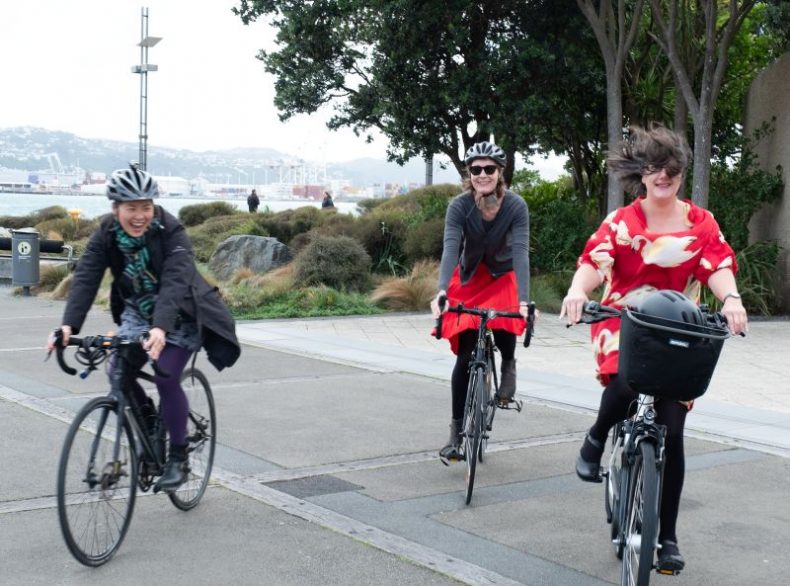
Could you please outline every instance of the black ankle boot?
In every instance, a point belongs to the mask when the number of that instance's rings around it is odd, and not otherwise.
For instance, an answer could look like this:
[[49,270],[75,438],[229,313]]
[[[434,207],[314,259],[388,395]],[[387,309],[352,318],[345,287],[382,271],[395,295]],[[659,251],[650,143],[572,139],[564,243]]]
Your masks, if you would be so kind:
[[498,393],[500,403],[508,403],[513,400],[516,390],[516,359],[509,360],[502,360],[501,367],[501,380]]
[[605,444],[593,438],[588,434],[585,438],[584,442],[576,461],[576,472],[580,479],[589,482],[603,482],[600,469],[600,463]]
[[449,461],[456,461],[463,460],[463,454],[461,449],[462,439],[462,433],[463,418],[452,419],[450,425],[450,434],[447,445],[442,448],[439,453],[440,457],[445,465]]
[[677,542],[670,540],[664,540],[660,542],[660,548],[658,552],[658,559],[657,568],[659,573],[669,575],[674,575],[678,573],[684,568],[685,564],[684,557],[680,554]]
[[156,483],[156,489],[168,492],[173,492],[182,484],[186,481],[189,470],[187,452],[187,446],[171,445],[167,461],[165,465],[163,474]]

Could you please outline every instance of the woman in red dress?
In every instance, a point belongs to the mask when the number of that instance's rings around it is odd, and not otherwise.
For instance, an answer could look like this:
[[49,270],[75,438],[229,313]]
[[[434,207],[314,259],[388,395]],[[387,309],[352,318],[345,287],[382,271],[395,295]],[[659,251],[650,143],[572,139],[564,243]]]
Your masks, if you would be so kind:
[[[561,310],[560,317],[567,316],[568,323],[578,323],[590,291],[604,283],[602,303],[616,307],[637,306],[642,298],[659,289],[675,289],[698,303],[701,285],[706,284],[723,304],[722,310],[733,333],[739,333],[747,328],[747,315],[737,291],[735,256],[710,212],[678,197],[690,155],[689,149],[683,137],[661,126],[648,130],[633,128],[620,153],[611,154],[607,160],[610,171],[618,176],[624,189],[638,196],[634,202],[611,213],[587,242]],[[577,474],[584,481],[600,481],[599,470],[601,458],[609,431],[614,424],[626,418],[630,404],[637,396],[617,375],[620,319],[614,318],[593,325],[591,331],[599,381],[605,386],[596,420],[584,441],[576,465]],[[685,470],[683,435],[686,414],[692,404],[666,400],[656,401],[657,421],[667,426],[665,468],[661,499],[658,568],[677,572],[685,566],[677,545],[676,524]]]
[[[435,318],[440,315],[439,297],[446,296],[450,305],[464,304],[469,307],[487,307],[507,311],[519,311],[525,319],[497,318],[489,323],[502,358],[499,401],[505,404],[513,400],[516,389],[515,349],[517,336],[524,331],[529,295],[529,217],[526,203],[521,197],[505,188],[503,173],[507,157],[502,149],[489,141],[473,144],[464,157],[470,175],[464,181],[465,191],[450,202],[445,219],[444,242],[438,286],[439,292],[430,305]],[[442,336],[450,341],[452,350],[457,356],[451,379],[452,411],[449,442],[439,451],[444,462],[461,460],[461,430],[469,376],[469,365],[477,334],[478,318],[468,315],[454,315],[452,319],[443,319]]]

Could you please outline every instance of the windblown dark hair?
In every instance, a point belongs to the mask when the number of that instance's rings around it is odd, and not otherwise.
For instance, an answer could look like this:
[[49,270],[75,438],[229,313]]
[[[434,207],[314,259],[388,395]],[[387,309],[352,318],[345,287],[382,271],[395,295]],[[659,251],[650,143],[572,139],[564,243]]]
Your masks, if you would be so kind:
[[635,126],[629,127],[629,135],[620,145],[618,151],[608,151],[607,164],[609,171],[617,177],[624,190],[633,195],[643,195],[646,191],[641,177],[665,167],[670,175],[685,174],[691,156],[691,152],[685,138],[681,135],[659,124],[653,124],[648,130]]

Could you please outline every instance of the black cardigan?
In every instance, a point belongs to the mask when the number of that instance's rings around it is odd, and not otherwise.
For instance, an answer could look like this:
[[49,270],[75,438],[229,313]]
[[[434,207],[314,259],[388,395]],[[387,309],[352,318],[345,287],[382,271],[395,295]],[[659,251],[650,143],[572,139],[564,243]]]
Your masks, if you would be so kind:
[[[152,318],[152,327],[158,327],[167,332],[171,331],[180,315],[196,321],[200,330],[203,345],[210,361],[218,370],[234,364],[240,355],[240,346],[236,337],[234,320],[221,298],[216,287],[211,287],[197,270],[193,259],[191,243],[182,224],[173,216],[159,206],[155,207],[155,215],[161,227],[148,229],[147,236],[152,272],[159,282],[159,291]],[[125,298],[131,297],[134,293],[127,279],[123,279],[124,259],[111,230],[115,216],[109,215],[102,218],[100,225],[91,238],[75,272],[62,324],[70,326],[75,334],[79,332],[92,305],[106,269],[110,268],[113,278],[110,299],[112,316],[116,324],[120,324]]]

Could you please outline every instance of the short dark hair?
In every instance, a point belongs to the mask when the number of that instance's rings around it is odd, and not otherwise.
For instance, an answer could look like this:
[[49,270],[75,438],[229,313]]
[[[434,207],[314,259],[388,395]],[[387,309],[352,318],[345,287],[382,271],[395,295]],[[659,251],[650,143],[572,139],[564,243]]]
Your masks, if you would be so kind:
[[643,195],[645,191],[642,176],[661,168],[673,167],[677,173],[684,175],[691,157],[691,152],[684,136],[654,122],[649,129],[633,126],[629,128],[629,135],[619,146],[619,150],[609,151],[607,158],[608,170],[617,177],[624,190],[633,195]]

